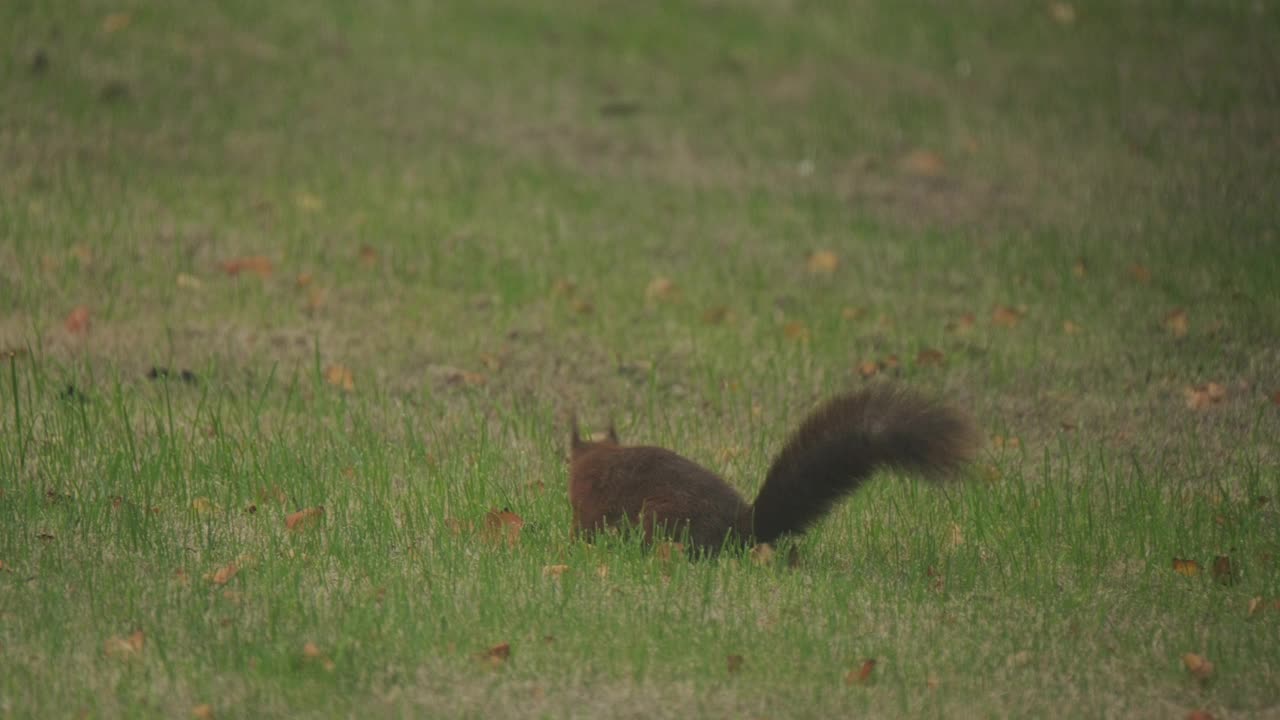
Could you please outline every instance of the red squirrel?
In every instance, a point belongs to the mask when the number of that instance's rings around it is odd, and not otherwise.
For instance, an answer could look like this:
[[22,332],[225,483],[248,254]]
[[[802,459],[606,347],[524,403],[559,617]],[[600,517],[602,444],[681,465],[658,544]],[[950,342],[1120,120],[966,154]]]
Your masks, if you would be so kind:
[[833,398],[808,415],[773,461],[754,503],[749,503],[717,474],[671,451],[656,446],[622,446],[612,428],[604,441],[582,440],[575,420],[572,424],[569,492],[575,532],[590,536],[597,530],[627,526],[640,527],[647,543],[662,534],[685,538],[698,551],[714,553],[727,544],[773,543],[783,536],[800,534],[829,512],[837,501],[857,490],[878,468],[890,467],[935,479],[947,477],[972,458],[978,439],[970,419],[958,410],[889,385],[879,385]]

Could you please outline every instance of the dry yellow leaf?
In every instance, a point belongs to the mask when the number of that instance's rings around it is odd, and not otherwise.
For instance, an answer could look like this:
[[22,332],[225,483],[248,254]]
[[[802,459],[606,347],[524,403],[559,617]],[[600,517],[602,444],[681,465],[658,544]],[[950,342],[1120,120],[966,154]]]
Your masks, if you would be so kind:
[[1072,267],[1072,274],[1078,278],[1083,278],[1087,272],[1087,265],[1083,257],[1076,259]]
[[880,369],[879,364],[874,361],[868,360],[859,364],[857,370],[862,377],[869,378],[877,374]]
[[1221,402],[1226,398],[1226,387],[1216,382],[1210,382],[1205,384],[1184,389],[1184,395],[1187,407],[1194,410],[1202,410]]
[[69,313],[64,322],[64,326],[67,332],[74,335],[82,335],[86,333],[90,326],[90,309],[86,306],[82,305],[76,307]]
[[221,265],[222,270],[227,274],[234,277],[246,272],[254,274],[264,279],[269,277],[273,272],[274,268],[272,260],[265,256],[245,256],[223,261]]
[[103,33],[108,34],[114,34],[129,27],[131,23],[131,15],[127,13],[113,13],[104,17],[101,27]]
[[753,563],[760,566],[771,564],[776,553],[772,546],[767,543],[762,543],[754,546],[750,551],[750,557]]
[[350,392],[354,390],[354,380],[352,372],[350,369],[340,364],[334,364],[327,367],[325,371],[325,378],[328,383],[345,391]]
[[318,196],[302,190],[295,195],[295,202],[300,209],[309,212],[315,212],[323,209],[323,202]]
[[1172,565],[1174,572],[1187,577],[1192,577],[1198,575],[1200,571],[1200,567],[1197,561],[1191,559],[1173,558]]
[[308,286],[312,283],[314,278],[312,272],[301,272],[296,276],[295,285],[298,288],[304,288]]
[[1074,23],[1076,19],[1076,11],[1071,3],[1059,1],[1050,2],[1049,8],[1050,14],[1054,21],[1062,25],[1070,25]]
[[1152,278],[1150,271],[1143,265],[1135,263],[1129,266],[1128,272],[1132,279],[1142,284],[1148,284]]
[[186,273],[179,273],[176,277],[176,284],[178,288],[186,290],[200,290],[203,286],[202,281],[196,277]]
[[783,328],[784,335],[790,340],[798,342],[804,342],[808,340],[810,336],[809,330],[805,324],[799,321],[790,321],[785,324]]
[[647,286],[645,292],[646,301],[651,302],[655,302],[671,300],[677,295],[678,289],[674,282],[668,278],[661,276],[657,276],[652,279]]
[[947,323],[946,328],[947,331],[954,334],[965,334],[971,331],[976,325],[976,319],[973,313],[966,313]]
[[1024,314],[1022,311],[1005,305],[998,305],[993,308],[991,319],[993,323],[999,326],[1008,327],[1014,327],[1020,322]]
[[214,714],[211,704],[198,704],[192,708],[191,713],[192,717],[198,720],[213,720]]
[[846,685],[869,685],[873,680],[872,676],[876,663],[876,659],[868,659],[863,661],[859,667],[851,670],[846,674],[845,681]]
[[1070,320],[1066,320],[1063,324],[1063,330],[1066,335],[1079,335],[1083,330],[1082,326]]
[[137,630],[125,637],[113,636],[107,639],[104,644],[104,654],[110,657],[127,658],[138,656],[143,651],[145,644],[145,633],[141,630]]
[[290,531],[297,532],[317,525],[323,517],[324,511],[323,506],[317,506],[292,513],[285,518],[286,529]]
[[501,542],[505,541],[507,545],[514,546],[519,540],[524,521],[520,516],[508,509],[499,510],[495,508],[490,510],[486,515],[485,522],[485,536],[491,542]]
[[835,253],[829,250],[820,250],[813,253],[808,257],[807,264],[808,272],[815,275],[831,275],[836,271],[839,265],[839,258]]
[[1247,608],[1247,612],[1248,616],[1252,617],[1259,611],[1264,608],[1264,601],[1262,596],[1255,596],[1248,601]]
[[911,174],[923,177],[939,177],[945,172],[945,164],[941,156],[936,153],[926,150],[920,149],[911,152],[904,156],[900,162],[901,168]]
[[842,307],[841,315],[844,320],[849,321],[857,321],[867,314],[865,308],[851,306]]
[[1186,309],[1178,308],[1167,313],[1163,319],[1162,325],[1173,337],[1179,339],[1184,337],[1188,334],[1189,328],[1189,319]]
[[542,573],[543,577],[559,578],[571,569],[567,564],[555,564],[542,567]]
[[1200,680],[1206,680],[1210,678],[1214,671],[1214,664],[1206,658],[1198,654],[1189,652],[1183,654],[1182,658],[1184,665],[1192,676]]
[[609,574],[609,565],[602,565],[597,566],[596,573],[599,578],[603,580],[608,578]]

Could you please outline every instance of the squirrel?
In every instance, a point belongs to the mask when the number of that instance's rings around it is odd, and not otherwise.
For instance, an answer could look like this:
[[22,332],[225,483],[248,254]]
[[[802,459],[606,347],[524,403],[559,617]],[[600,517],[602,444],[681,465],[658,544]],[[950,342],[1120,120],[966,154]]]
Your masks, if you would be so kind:
[[970,418],[958,410],[894,386],[880,385],[832,398],[812,412],[793,433],[773,461],[753,504],[714,472],[665,448],[621,445],[611,425],[605,440],[582,440],[575,418],[571,423],[571,439],[569,496],[573,511],[573,530],[588,537],[605,528],[639,527],[647,544],[662,534],[685,539],[698,551],[714,554],[727,545],[749,546],[755,543],[774,543],[781,537],[801,534],[828,513],[838,500],[856,491],[879,468],[890,467],[935,479],[947,478],[974,457],[978,437]]

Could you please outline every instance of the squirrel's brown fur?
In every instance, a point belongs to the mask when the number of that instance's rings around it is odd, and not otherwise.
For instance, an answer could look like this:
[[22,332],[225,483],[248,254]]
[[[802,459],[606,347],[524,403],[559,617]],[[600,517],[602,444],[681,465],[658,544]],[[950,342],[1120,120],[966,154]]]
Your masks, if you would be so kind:
[[575,422],[572,432],[569,493],[575,530],[589,534],[608,527],[638,526],[649,541],[657,534],[684,537],[697,549],[714,552],[726,543],[773,542],[784,535],[801,533],[826,514],[838,500],[854,491],[880,467],[891,467],[933,478],[944,477],[970,459],[976,445],[976,434],[968,418],[956,410],[886,384],[833,398],[813,412],[797,429],[774,460],[754,503],[749,503],[717,474],[675,453],[659,447],[621,445],[611,428],[608,439],[593,442],[581,439]]

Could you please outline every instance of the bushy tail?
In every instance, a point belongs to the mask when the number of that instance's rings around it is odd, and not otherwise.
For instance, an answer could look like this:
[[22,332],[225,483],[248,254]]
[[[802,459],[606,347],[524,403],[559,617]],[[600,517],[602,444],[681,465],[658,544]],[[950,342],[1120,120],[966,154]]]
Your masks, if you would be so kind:
[[892,467],[934,478],[943,477],[971,459],[977,444],[977,434],[967,416],[954,409],[889,385],[881,385],[832,399],[812,413],[793,434],[774,461],[753,506],[752,532],[758,542],[772,542],[783,534],[800,533],[829,512],[835,502],[854,491],[880,467]]

